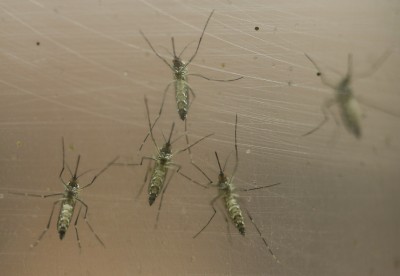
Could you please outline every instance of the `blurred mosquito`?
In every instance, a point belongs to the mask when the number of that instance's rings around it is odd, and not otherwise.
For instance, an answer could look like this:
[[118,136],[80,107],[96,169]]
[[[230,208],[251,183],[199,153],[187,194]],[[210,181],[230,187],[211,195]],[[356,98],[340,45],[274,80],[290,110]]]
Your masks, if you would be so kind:
[[[227,158],[223,167],[221,165],[217,152],[215,154],[217,161],[219,169],[218,181],[215,186],[218,188],[219,193],[210,203],[214,213],[212,215],[206,224],[198,233],[192,237],[195,238],[210,224],[217,212],[214,205],[216,201],[222,198],[227,212],[236,228],[237,228],[241,235],[245,236],[246,230],[243,213],[238,201],[239,195],[235,193],[236,189],[233,182],[238,167],[239,159],[238,155],[237,138],[237,116],[236,114],[235,127],[235,163],[233,171],[231,177],[229,177],[225,174],[225,170],[227,162],[229,157]],[[263,241],[269,252],[276,261],[279,262],[263,236],[261,232],[255,223],[253,218],[250,214],[248,210],[246,209],[247,214],[251,222],[254,226]],[[249,191],[267,188],[279,185],[281,183],[277,183],[264,186],[247,189],[242,189],[239,191]]]
[[390,51],[386,51],[372,66],[369,70],[361,74],[353,75],[353,61],[351,53],[348,56],[347,72],[338,83],[334,83],[328,80],[325,75],[315,61],[311,57],[306,54],[305,55],[318,71],[316,75],[320,77],[323,84],[335,90],[335,97],[325,101],[321,108],[324,116],[324,119],[314,128],[303,135],[304,136],[308,135],[316,131],[326,123],[329,119],[328,112],[333,105],[338,104],[342,120],[348,131],[353,134],[356,138],[360,139],[362,135],[361,126],[361,121],[362,113],[357,100],[353,93],[351,86],[353,79],[358,78],[364,78],[371,75],[381,66],[391,53]]
[[[57,223],[57,230],[60,240],[63,239],[68,229],[72,219],[77,201],[81,203],[79,210],[74,223],[75,232],[79,248],[81,248],[77,225],[80,214],[83,206],[85,209],[84,220],[93,234],[101,245],[104,247],[106,246],[94,230],[87,218],[88,209],[89,209],[88,205],[78,197],[79,192],[87,188],[93,184],[97,178],[99,176],[109,168],[119,157],[116,157],[94,176],[90,182],[82,187],[79,186],[78,179],[83,175],[92,170],[85,171],[78,176],[78,169],[80,161],[80,155],[78,155],[77,161],[74,173],[71,170],[65,160],[64,138],[62,138],[63,165],[59,175],[59,178],[65,189],[63,193],[57,193],[45,195],[27,193],[9,192],[12,194],[44,198],[56,196],[63,196],[54,202],[50,216],[46,227],[38,238],[31,246],[32,248],[38,245],[48,230],[50,226],[55,207],[59,202],[61,205]],[[65,182],[62,177],[62,176],[66,166],[71,176],[70,181]]]
[[191,63],[196,56],[198,52],[204,33],[209,22],[214,12],[214,9],[208,18],[204,27],[196,48],[195,52],[187,62],[184,62],[181,58],[181,56],[186,49],[190,44],[185,46],[180,54],[176,55],[175,45],[174,41],[174,37],[171,38],[173,53],[172,65],[163,57],[158,53],[152,45],[150,41],[140,29],[141,34],[157,57],[158,57],[173,71],[174,75],[174,80],[168,84],[165,89],[164,94],[166,94],[171,84],[174,83],[175,85],[175,95],[178,113],[181,119],[185,120],[189,109],[193,101],[189,103],[189,91],[192,95],[195,100],[195,94],[193,90],[190,86],[188,82],[188,76],[190,75],[199,77],[203,78],[207,80],[225,82],[234,81],[244,78],[242,77],[231,79],[225,80],[215,79],[209,78],[199,74],[188,74],[187,66]]

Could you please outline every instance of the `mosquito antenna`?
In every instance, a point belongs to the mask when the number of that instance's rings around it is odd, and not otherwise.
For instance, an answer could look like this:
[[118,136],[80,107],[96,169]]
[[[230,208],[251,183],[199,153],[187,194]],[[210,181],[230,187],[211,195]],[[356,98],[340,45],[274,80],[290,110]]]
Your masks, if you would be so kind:
[[162,60],[164,61],[164,63],[168,65],[171,69],[172,71],[173,69],[173,68],[168,62],[168,61],[159,54],[152,45],[148,38],[145,35],[140,29],[139,31],[140,33],[148,44],[153,51],[156,55],[158,57]]
[[204,27],[201,35],[196,49],[194,54],[193,55],[189,60],[184,67],[185,68],[190,64],[197,54],[198,51],[201,44],[202,39],[208,24],[215,10],[212,10],[212,11],[208,18]]
[[76,178],[77,178],[77,173],[80,161],[80,155],[78,155],[76,166],[76,167],[73,177]]
[[221,175],[223,172],[223,170],[222,170],[218,155],[216,151],[215,150],[215,154],[217,161],[220,171]]
[[150,133],[151,138],[153,142],[157,149],[158,151],[158,147],[153,135],[152,127],[150,119],[149,109],[148,104],[148,100],[146,96],[144,97],[146,109],[148,122]]

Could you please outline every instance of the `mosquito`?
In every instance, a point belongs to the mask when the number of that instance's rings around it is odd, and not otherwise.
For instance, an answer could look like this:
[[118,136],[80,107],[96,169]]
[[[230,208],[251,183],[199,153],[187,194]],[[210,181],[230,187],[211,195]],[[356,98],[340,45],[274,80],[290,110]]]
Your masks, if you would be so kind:
[[[80,187],[78,180],[83,175],[92,170],[85,171],[78,176],[78,169],[80,161],[80,154],[78,156],[74,173],[71,170],[65,160],[64,138],[62,138],[63,165],[59,175],[59,178],[65,189],[63,193],[58,193],[43,195],[28,193],[22,193],[12,192],[12,194],[44,198],[56,196],[63,196],[54,202],[47,225],[39,237],[34,243],[30,245],[33,248],[38,245],[50,227],[51,222],[54,211],[57,204],[61,205],[57,223],[57,230],[60,240],[64,238],[67,231],[71,223],[71,222],[77,202],[81,203],[79,210],[74,223],[75,232],[79,248],[81,249],[81,245],[78,233],[77,223],[83,206],[85,209],[84,216],[84,220],[93,234],[101,245],[104,247],[106,246],[94,230],[87,218],[87,214],[89,208],[87,204],[79,198],[79,192],[87,188],[93,184],[97,178],[99,176],[107,170],[119,157],[116,157],[94,176],[90,182],[82,187]],[[66,166],[71,176],[70,180],[67,182],[64,181],[62,176]]]
[[[172,161],[174,156],[191,148],[203,140],[213,135],[213,133],[205,136],[188,146],[175,152],[172,152],[172,144],[181,137],[179,137],[172,141],[171,140],[175,125],[173,122],[167,141],[164,136],[165,142],[162,147],[158,146],[153,134],[153,129],[161,113],[162,107],[159,113],[153,124],[151,123],[147,97],[145,97],[145,103],[150,136],[156,149],[156,153],[152,157],[142,156],[140,164],[126,164],[129,165],[142,165],[145,159],[146,160],[154,161],[154,165],[150,169],[150,162],[143,185],[139,191],[140,195],[147,181],[149,175],[150,173],[150,180],[148,186],[148,199],[149,205],[152,205],[161,192],[162,192],[159,208],[160,210],[164,193],[165,193],[167,186],[173,175],[172,174],[166,183],[166,180],[169,169],[173,169],[173,173],[178,173],[190,181],[203,187],[208,187],[192,179],[180,171],[182,166]],[[195,166],[198,169],[204,174],[204,173],[199,167]]]
[[163,94],[167,93],[167,92],[171,84],[174,83],[175,85],[175,97],[177,106],[177,110],[181,120],[185,120],[190,107],[193,101],[189,103],[189,91],[192,95],[194,100],[196,96],[193,90],[190,86],[188,82],[188,76],[190,75],[200,77],[208,80],[225,82],[234,81],[244,78],[242,77],[231,79],[225,80],[215,79],[209,78],[199,74],[188,74],[188,65],[193,61],[197,54],[200,46],[207,26],[214,12],[214,9],[209,16],[203,29],[202,33],[198,42],[197,47],[194,53],[186,63],[181,58],[181,56],[186,49],[190,44],[185,46],[182,51],[178,56],[176,53],[174,39],[174,37],[171,37],[172,47],[173,51],[173,55],[172,65],[163,57],[158,53],[152,45],[150,41],[140,29],[140,33],[146,41],[152,50],[172,71],[174,76],[174,80],[168,84]]
[[[235,163],[233,171],[231,176],[225,175],[225,168],[229,157],[227,158],[223,167],[221,165],[217,151],[215,154],[217,161],[219,169],[218,181],[215,186],[217,187],[219,192],[217,196],[211,200],[210,204],[213,210],[213,214],[212,215],[204,227],[197,233],[192,237],[195,238],[211,223],[217,212],[215,206],[216,201],[222,198],[227,212],[233,223],[241,235],[245,236],[246,229],[243,212],[241,207],[238,201],[239,195],[235,193],[237,189],[235,187],[233,181],[238,167],[239,161],[237,142],[237,125],[238,119],[236,114],[235,127]],[[261,232],[255,223],[253,218],[250,214],[247,209],[245,209],[248,216],[252,224],[253,224],[268,250],[269,252],[277,262],[279,262],[272,250],[263,236]],[[265,186],[247,189],[242,189],[239,191],[249,191],[261,189],[276,186],[281,183],[276,183]]]
[[[355,77],[353,71],[353,59],[351,54],[348,55],[347,73],[341,79],[338,83],[334,83],[328,80],[325,75],[317,64],[309,55],[305,54],[305,55],[318,71],[316,75],[320,77],[323,84],[331,88],[335,91],[335,97],[325,101],[321,108],[324,116],[324,119],[314,128],[303,135],[304,136],[311,134],[316,131],[326,123],[329,119],[328,112],[333,105],[338,104],[342,121],[349,132],[354,135],[358,139],[362,137],[361,122],[362,113],[359,104],[359,102],[354,95],[353,90],[351,87],[352,82]],[[381,66],[390,54],[390,51],[386,51],[372,66],[369,70],[361,74],[357,74],[356,78],[364,78],[370,76]]]

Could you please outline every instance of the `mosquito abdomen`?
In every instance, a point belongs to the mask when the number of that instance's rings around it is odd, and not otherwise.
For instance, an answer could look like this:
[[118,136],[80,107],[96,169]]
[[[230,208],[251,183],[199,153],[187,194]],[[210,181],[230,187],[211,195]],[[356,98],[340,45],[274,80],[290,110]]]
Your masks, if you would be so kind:
[[245,225],[244,220],[240,206],[237,201],[234,194],[230,194],[225,198],[226,202],[226,206],[231,217],[236,227],[242,235],[245,235]]
[[165,166],[157,165],[159,166],[156,166],[152,174],[148,190],[149,198],[149,204],[152,205],[157,197],[163,186],[163,184],[165,180],[166,172],[167,172]]
[[59,234],[60,239],[63,239],[68,228],[70,224],[74,209],[75,205],[75,201],[71,199],[71,200],[68,199],[63,201],[61,207],[59,216],[57,224],[57,230]]
[[189,94],[189,88],[185,79],[177,79],[175,82],[175,86],[176,98],[177,108],[179,115],[182,120],[185,120],[188,112]]
[[357,100],[352,97],[346,101],[341,104],[342,105],[341,112],[342,119],[345,125],[350,132],[358,138],[362,137],[361,136],[361,123],[360,125],[361,117],[361,111],[358,103]]

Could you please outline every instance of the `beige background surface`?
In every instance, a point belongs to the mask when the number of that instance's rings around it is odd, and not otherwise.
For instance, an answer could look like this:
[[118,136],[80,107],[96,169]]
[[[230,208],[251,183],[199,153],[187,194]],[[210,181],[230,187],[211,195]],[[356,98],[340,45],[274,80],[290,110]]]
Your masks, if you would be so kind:
[[[3,275],[398,275],[400,263],[399,223],[400,97],[398,88],[400,5],[398,1],[147,1],[96,1],[0,0],[0,268]],[[276,264],[249,221],[247,234],[244,239],[231,224],[228,230],[223,213],[219,212],[206,230],[196,240],[191,237],[205,224],[212,212],[209,202],[218,192],[213,188],[205,190],[175,175],[165,195],[158,228],[154,229],[158,206],[149,207],[145,193],[137,196],[147,167],[112,167],[80,196],[89,206],[89,220],[106,245],[103,249],[83,221],[79,222],[82,249],[80,253],[72,227],[63,241],[59,241],[54,222],[40,244],[32,250],[28,246],[35,241],[47,222],[53,200],[10,195],[9,191],[40,193],[60,192],[63,188],[57,177],[62,164],[61,135],[66,141],[68,162],[72,168],[78,154],[82,155],[80,170],[99,169],[118,154],[125,163],[138,161],[137,150],[147,131],[143,96],[148,95],[153,120],[161,103],[162,91],[173,78],[170,69],[154,55],[138,32],[142,30],[161,54],[169,59],[170,37],[174,35],[178,52],[187,44],[198,39],[205,22],[212,9],[216,11],[210,22],[198,55],[190,67],[190,71],[216,78],[246,77],[238,82],[218,83],[192,77],[190,81],[197,97],[189,113],[189,133],[192,141],[213,131],[215,135],[193,148],[194,159],[212,179],[217,179],[217,166],[213,152],[217,149],[223,161],[233,149],[234,115],[239,116],[238,135],[240,162],[235,183],[240,189],[281,182],[281,186],[241,194],[241,201],[249,210],[280,262]],[[329,69],[345,72],[347,53],[353,53],[355,70],[364,71],[387,49],[393,50],[390,58],[373,76],[354,82],[354,90],[364,101],[363,138],[358,141],[332,119],[315,134],[305,137],[300,136],[315,126],[323,118],[319,106],[332,95],[332,91],[321,84],[312,65],[302,53],[308,52],[333,79],[339,77]],[[177,125],[176,138],[185,131],[175,109],[172,89],[168,94],[162,119],[154,130],[159,144],[174,120]],[[199,181],[205,181],[189,164],[186,153],[176,156],[185,173]],[[153,154],[154,146],[148,141],[139,156]],[[186,146],[183,138],[174,143],[175,150]],[[195,43],[183,54],[186,59],[194,52]],[[81,183],[86,183],[94,176],[92,172],[82,177]],[[231,158],[226,171],[231,172],[233,163]]]

